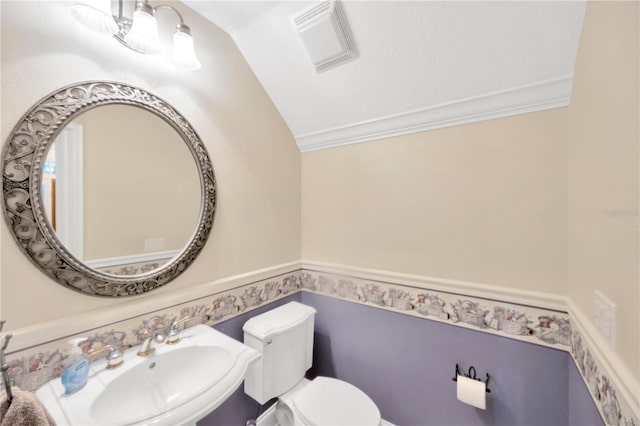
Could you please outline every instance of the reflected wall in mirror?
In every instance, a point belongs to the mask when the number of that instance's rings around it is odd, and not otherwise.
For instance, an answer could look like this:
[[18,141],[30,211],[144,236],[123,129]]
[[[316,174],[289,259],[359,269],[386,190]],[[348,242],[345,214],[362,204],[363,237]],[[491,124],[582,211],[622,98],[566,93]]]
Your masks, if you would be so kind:
[[125,84],[106,82],[86,82],[64,88],[35,105],[15,127],[3,152],[3,198],[5,214],[15,239],[28,257],[45,273],[66,286],[91,295],[120,296],[142,293],[167,283],[187,268],[202,248],[210,232],[215,206],[215,182],[211,163],[202,142],[186,120],[167,103],[147,92]]
[[58,238],[76,259],[83,261],[87,266],[112,274],[136,274],[148,272],[161,266],[174,257],[185,247],[197,226],[200,201],[200,181],[193,156],[177,132],[163,120],[151,112],[130,105],[106,105],[85,112],[63,128],[49,150],[43,173],[42,198],[45,213]]

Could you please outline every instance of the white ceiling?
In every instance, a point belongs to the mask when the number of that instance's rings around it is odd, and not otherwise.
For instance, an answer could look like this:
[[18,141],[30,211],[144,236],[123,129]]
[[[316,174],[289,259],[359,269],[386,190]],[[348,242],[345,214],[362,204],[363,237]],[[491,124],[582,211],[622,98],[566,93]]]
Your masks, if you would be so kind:
[[569,102],[575,60],[585,7],[585,1],[550,1],[546,2],[506,1],[343,1],[342,5],[359,53],[358,59],[321,73],[315,71],[292,22],[293,18],[322,2],[316,1],[226,1],[182,0],[187,5],[231,35],[286,122],[302,151],[365,141],[475,121],[564,106]]

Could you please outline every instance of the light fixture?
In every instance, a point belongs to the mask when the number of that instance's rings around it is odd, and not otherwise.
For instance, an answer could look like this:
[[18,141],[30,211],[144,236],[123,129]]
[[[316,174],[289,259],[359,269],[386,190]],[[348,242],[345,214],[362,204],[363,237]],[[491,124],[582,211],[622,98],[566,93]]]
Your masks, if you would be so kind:
[[111,4],[110,0],[78,0],[70,7],[70,12],[75,19],[84,25],[99,32],[114,35],[120,30],[113,18],[111,11]]
[[155,11],[148,2],[137,2],[135,10],[133,14],[133,20],[130,27],[127,32],[118,33],[119,40],[129,47],[141,53],[160,53],[162,49],[159,39],[158,32],[158,24],[155,15]]
[[125,46],[140,53],[147,54],[160,54],[163,50],[158,35],[158,25],[155,15],[158,9],[171,9],[178,17],[180,22],[176,26],[176,30],[173,36],[173,45],[171,55],[172,62],[181,67],[190,70],[196,70],[201,68],[201,64],[197,58],[194,47],[193,39],[190,33],[190,28],[185,24],[181,14],[173,6],[163,5],[152,6],[148,0],[140,0],[136,2],[132,19],[123,16],[123,0],[119,0],[119,10],[117,16],[112,16],[110,4],[111,0],[76,0],[70,11],[73,17],[84,25],[96,31],[112,35]]
[[190,28],[183,24],[178,24],[175,32],[173,35],[173,40],[172,59],[175,64],[181,67],[191,70],[199,69],[201,65],[196,56],[195,52],[193,39],[190,34]]

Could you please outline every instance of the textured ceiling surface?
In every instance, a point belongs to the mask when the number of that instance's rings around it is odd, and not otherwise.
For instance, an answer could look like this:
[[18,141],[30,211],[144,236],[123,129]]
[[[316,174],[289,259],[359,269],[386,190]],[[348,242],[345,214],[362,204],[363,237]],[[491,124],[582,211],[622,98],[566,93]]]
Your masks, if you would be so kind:
[[317,149],[486,119],[566,105],[569,99],[574,66],[585,7],[584,1],[527,2],[519,1],[482,2],[467,1],[341,1],[359,54],[358,59],[321,73],[316,72],[292,23],[293,18],[317,5],[319,1],[222,1],[182,0],[190,7],[231,35],[291,130],[302,150]]

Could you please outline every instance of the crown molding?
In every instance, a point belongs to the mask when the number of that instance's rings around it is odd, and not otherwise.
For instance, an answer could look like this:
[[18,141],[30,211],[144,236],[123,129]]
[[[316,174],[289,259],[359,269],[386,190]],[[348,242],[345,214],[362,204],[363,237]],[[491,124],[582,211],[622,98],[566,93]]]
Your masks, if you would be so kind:
[[453,126],[568,106],[570,102],[573,75],[565,76],[458,100],[411,111],[317,132],[294,135],[301,152],[305,152],[347,145]]

